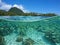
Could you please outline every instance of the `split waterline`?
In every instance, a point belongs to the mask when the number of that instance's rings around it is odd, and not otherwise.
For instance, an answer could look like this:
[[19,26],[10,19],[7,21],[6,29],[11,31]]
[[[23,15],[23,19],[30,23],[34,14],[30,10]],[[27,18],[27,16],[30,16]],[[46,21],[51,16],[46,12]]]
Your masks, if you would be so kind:
[[[39,16],[41,17],[37,16],[0,16],[0,35],[4,37],[5,41],[4,43],[6,43],[6,45],[53,45],[54,44],[55,45],[56,43],[55,41],[54,43],[54,39],[52,43],[52,37],[56,36],[55,35],[56,31],[57,32],[59,37],[59,27],[57,27],[57,30],[56,27],[57,26],[55,25],[60,26],[59,23],[60,25],[59,21],[60,23],[60,17],[57,16],[53,17],[43,17]],[[54,34],[53,35],[53,36],[51,34],[50,33]],[[33,22],[28,22],[31,21]],[[55,30],[53,30],[54,28]],[[50,35],[51,37],[49,37]],[[20,21],[21,21],[21,22],[20,23]],[[26,21],[27,21],[27,22],[26,23]],[[58,21],[58,22],[57,23],[57,21]],[[49,34],[49,35],[48,36],[48,34]],[[50,40],[50,38],[51,38],[51,39]],[[58,41],[59,41],[59,40],[58,39]]]
[[42,19],[49,18],[48,16],[0,16],[0,19],[3,19],[13,21],[23,21],[21,22],[26,21],[24,22],[28,21],[26,22],[33,21],[37,21]]

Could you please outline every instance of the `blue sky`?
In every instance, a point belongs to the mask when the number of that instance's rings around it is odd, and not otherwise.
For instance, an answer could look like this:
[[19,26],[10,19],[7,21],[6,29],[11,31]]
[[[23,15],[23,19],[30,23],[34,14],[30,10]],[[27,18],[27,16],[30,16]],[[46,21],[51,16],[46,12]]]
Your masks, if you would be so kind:
[[[21,9],[23,10],[26,11],[26,12],[29,11],[29,12],[38,12],[38,13],[56,13],[56,14],[60,14],[60,0],[1,0],[1,2],[11,6],[11,7],[14,7],[15,6],[15,7],[21,6],[19,7]],[[17,6],[17,5],[19,5]],[[20,7],[21,7],[21,8]],[[22,8],[23,8],[23,9]]]

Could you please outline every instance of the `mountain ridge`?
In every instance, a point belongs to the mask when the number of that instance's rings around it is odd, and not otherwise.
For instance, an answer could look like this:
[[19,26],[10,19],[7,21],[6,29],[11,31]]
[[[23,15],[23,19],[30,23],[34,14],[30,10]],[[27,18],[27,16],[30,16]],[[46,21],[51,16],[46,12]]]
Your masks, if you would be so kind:
[[[17,14],[24,13],[22,10],[16,7],[12,7],[8,12],[12,12]],[[18,11],[18,12],[17,13],[17,11]]]

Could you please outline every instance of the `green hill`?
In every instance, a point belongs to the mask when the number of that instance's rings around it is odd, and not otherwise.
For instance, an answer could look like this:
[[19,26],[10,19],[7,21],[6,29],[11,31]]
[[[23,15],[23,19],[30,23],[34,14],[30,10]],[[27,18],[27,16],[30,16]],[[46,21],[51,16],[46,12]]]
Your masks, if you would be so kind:
[[0,10],[0,16],[4,15],[3,16],[8,12],[4,10]]
[[19,15],[25,12],[22,11],[22,10],[15,7],[13,7],[7,12],[11,12]]

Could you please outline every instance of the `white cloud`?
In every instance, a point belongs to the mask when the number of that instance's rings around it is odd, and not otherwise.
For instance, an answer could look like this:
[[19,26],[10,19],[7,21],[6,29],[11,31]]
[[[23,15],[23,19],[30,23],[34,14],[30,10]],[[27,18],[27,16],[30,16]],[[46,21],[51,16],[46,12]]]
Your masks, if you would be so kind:
[[0,0],[0,8],[1,10],[5,10],[7,11],[13,6],[8,4],[7,4],[3,2]]
[[0,1],[1,3],[1,0]]
[[11,5],[5,5],[5,4],[1,6],[0,9],[8,11],[11,7]]
[[1,3],[1,0],[0,1]]
[[11,7],[16,7],[22,10],[24,11],[22,12],[26,12],[25,13],[30,11],[24,9],[23,5],[20,4],[20,5],[15,4]]
[[24,7],[21,5],[14,4],[13,7],[16,7],[20,9],[24,10]]
[[30,12],[26,10],[25,9],[23,6],[24,5],[19,5],[15,4],[13,5],[7,4],[3,2],[1,1],[3,0],[0,0],[0,9],[8,11],[11,7],[16,7],[22,10],[23,10],[23,12],[27,13],[25,12]]

